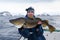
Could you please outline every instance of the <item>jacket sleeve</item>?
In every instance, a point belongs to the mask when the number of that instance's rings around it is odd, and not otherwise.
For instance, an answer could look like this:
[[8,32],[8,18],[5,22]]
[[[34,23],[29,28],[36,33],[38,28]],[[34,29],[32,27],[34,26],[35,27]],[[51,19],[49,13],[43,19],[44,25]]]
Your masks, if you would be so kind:
[[26,38],[30,37],[29,36],[29,31],[26,29],[22,28],[18,28],[18,30],[20,34],[21,35]]
[[42,36],[44,32],[41,24],[39,25],[37,25],[38,32],[37,30],[36,32],[37,37],[38,36]]

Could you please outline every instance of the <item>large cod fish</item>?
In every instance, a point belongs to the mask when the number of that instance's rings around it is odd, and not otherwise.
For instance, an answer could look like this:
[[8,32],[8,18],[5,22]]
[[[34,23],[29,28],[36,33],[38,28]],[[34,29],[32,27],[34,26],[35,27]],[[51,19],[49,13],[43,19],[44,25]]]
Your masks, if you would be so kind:
[[36,27],[36,26],[39,20],[40,21],[42,22],[42,27],[44,27],[48,26],[50,32],[53,33],[51,32],[55,31],[55,27],[49,24],[48,20],[43,20],[39,18],[28,19],[22,18],[18,18],[14,19],[8,20],[11,21],[9,22],[15,25],[19,25],[21,28],[22,26],[26,28],[31,28]]

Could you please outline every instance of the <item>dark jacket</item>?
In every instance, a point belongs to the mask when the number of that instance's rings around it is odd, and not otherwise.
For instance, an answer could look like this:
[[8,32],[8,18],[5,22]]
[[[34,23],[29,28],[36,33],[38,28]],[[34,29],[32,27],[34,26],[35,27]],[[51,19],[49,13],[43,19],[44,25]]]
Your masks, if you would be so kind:
[[[44,36],[43,35],[44,32],[41,25],[42,24],[35,26],[37,27],[31,28],[25,28],[21,27],[23,28],[18,28],[19,33],[24,37],[29,39],[27,40],[46,40]],[[28,18],[27,15],[26,18]],[[38,30],[38,31],[35,30],[39,29]],[[29,33],[32,32],[32,34]]]

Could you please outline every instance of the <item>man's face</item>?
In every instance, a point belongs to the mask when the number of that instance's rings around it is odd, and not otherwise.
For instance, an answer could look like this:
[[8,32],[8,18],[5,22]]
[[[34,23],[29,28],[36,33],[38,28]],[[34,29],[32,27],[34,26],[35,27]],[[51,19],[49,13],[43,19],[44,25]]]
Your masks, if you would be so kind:
[[33,11],[28,11],[27,13],[28,17],[33,17],[34,13]]

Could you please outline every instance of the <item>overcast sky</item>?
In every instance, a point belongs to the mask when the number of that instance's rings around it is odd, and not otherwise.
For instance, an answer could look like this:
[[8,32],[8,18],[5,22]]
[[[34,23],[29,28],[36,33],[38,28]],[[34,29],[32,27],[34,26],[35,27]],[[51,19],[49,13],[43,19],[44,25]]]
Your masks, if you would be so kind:
[[[35,14],[37,14],[48,13],[52,15],[54,15],[58,14],[59,16],[60,10],[60,0],[0,0],[0,12],[3,11],[8,11],[15,14],[21,13],[22,15],[22,13],[26,14],[26,13],[25,9],[31,6],[35,9]],[[52,14],[52,13],[53,13],[54,14]]]

